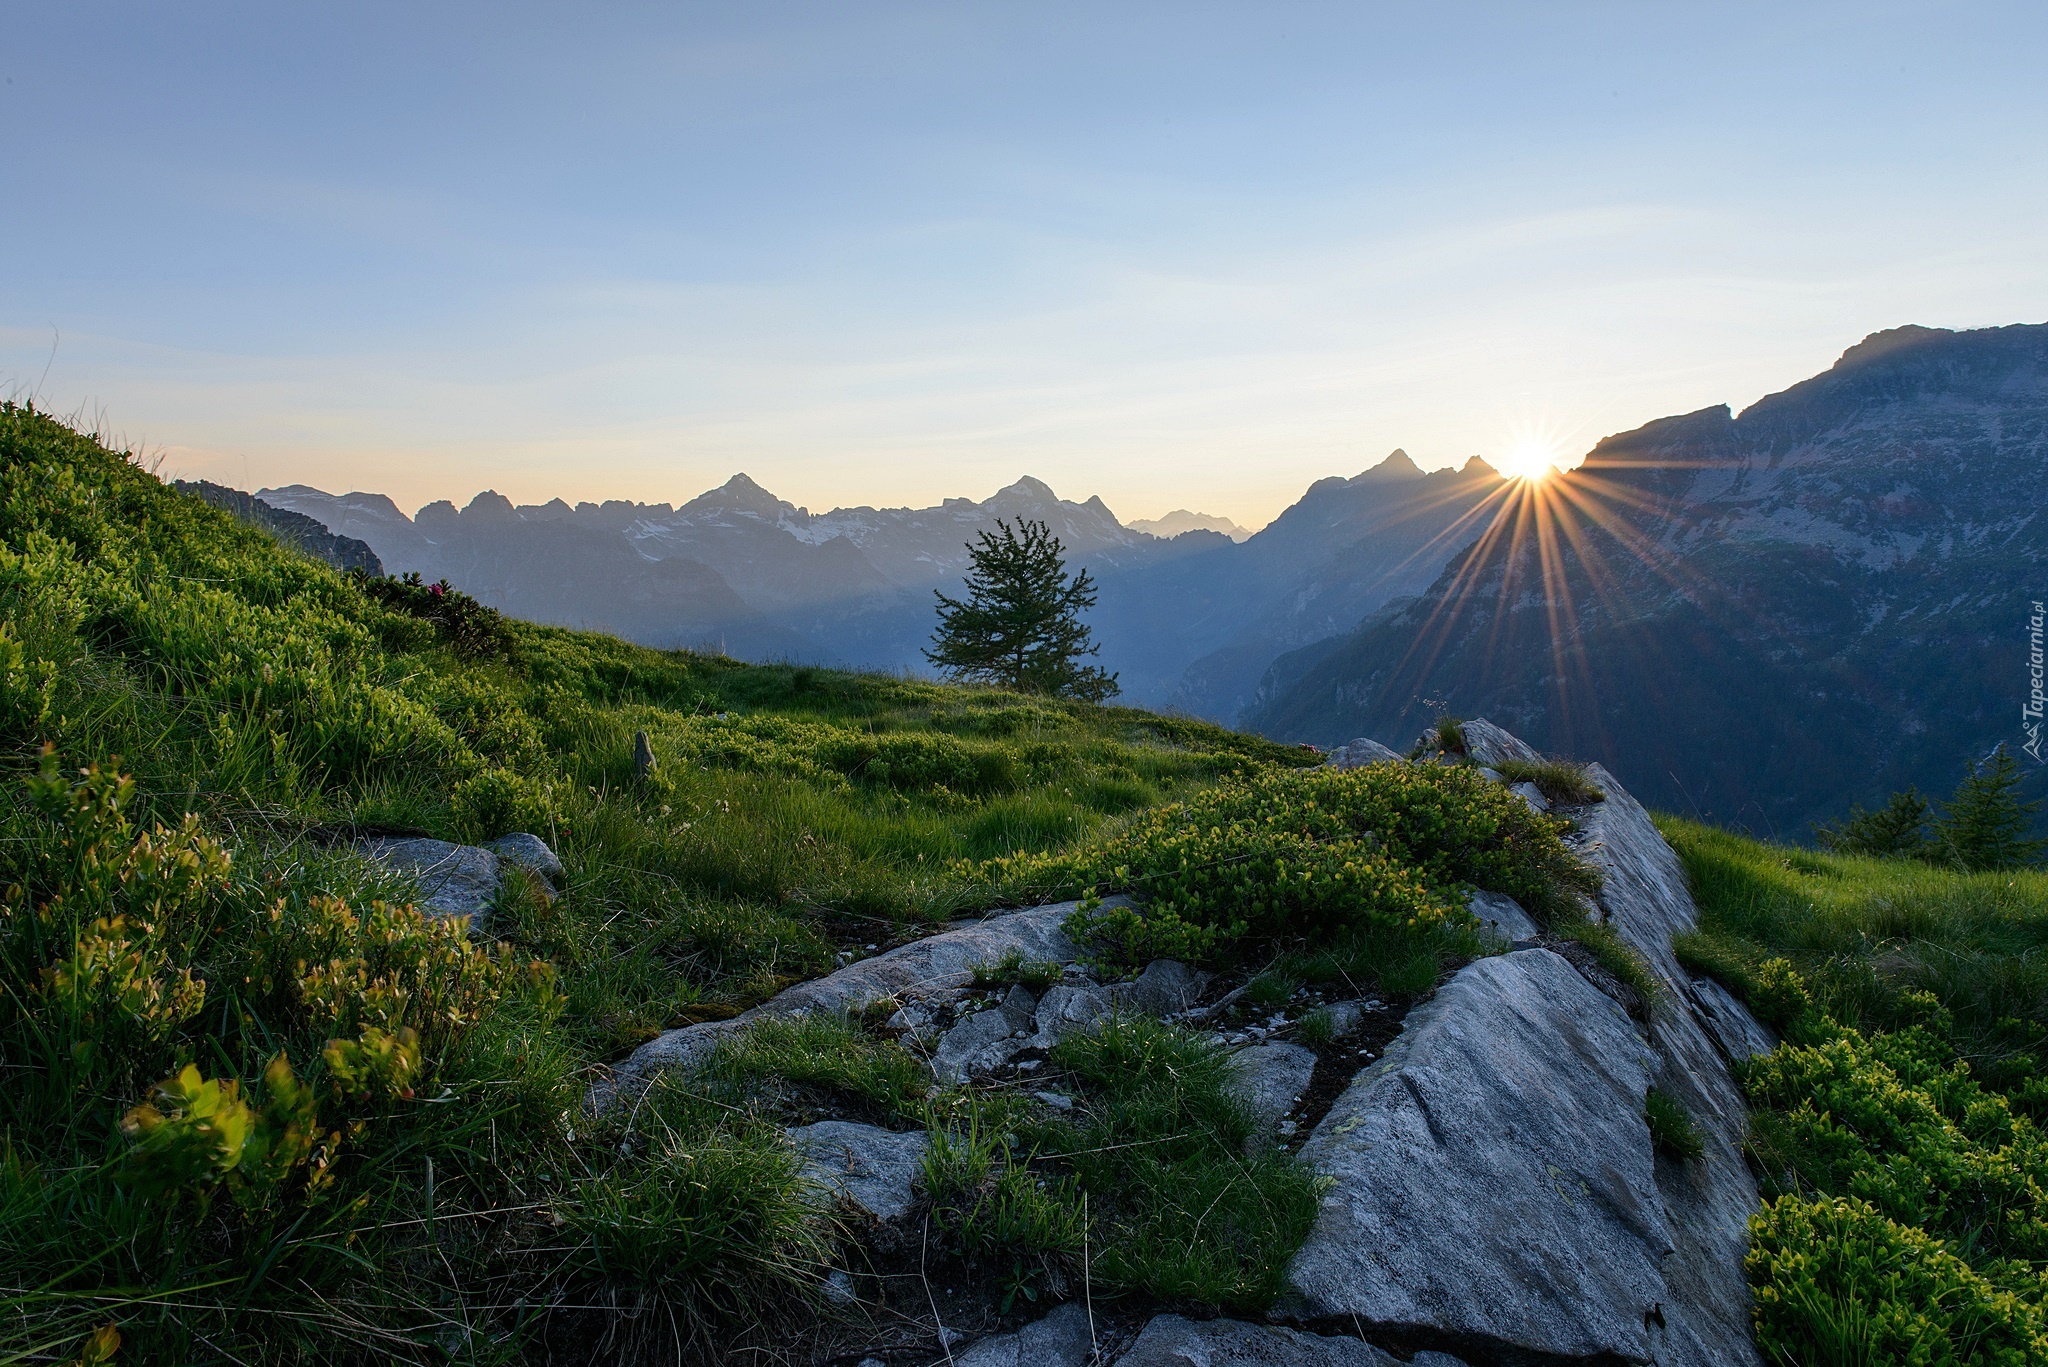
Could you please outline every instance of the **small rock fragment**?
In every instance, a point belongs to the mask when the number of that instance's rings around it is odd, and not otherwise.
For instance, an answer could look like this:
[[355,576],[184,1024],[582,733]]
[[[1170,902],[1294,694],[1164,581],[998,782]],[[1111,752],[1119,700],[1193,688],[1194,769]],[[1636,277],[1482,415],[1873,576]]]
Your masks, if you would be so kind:
[[644,730],[635,731],[634,742],[633,769],[636,780],[645,780],[657,770],[658,765],[647,734]]
[[1468,906],[1474,916],[1482,923],[1510,942],[1532,939],[1540,934],[1540,929],[1529,914],[1513,899],[1497,893],[1478,891],[1471,896]]
[[985,1339],[955,1358],[955,1367],[1083,1367],[1091,1360],[1095,1347],[1087,1313],[1082,1305],[1070,1302],[1014,1332]]
[[1510,791],[1519,796],[1537,813],[1548,813],[1551,805],[1548,800],[1534,783],[1526,781],[1513,786]]
[[1119,1363],[1119,1367],[1401,1367],[1392,1356],[1356,1338],[1327,1338],[1300,1331],[1224,1319],[1196,1322],[1171,1313],[1154,1316]]

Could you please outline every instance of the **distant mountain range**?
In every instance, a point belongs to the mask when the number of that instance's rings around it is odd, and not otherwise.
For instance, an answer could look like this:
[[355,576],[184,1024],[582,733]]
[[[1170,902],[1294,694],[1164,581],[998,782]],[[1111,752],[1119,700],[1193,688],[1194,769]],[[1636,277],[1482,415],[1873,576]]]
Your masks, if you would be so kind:
[[1240,544],[1222,531],[1196,527],[1163,537],[1123,525],[1098,497],[1071,503],[1028,476],[980,502],[955,497],[929,509],[849,507],[817,515],[774,496],[743,474],[681,506],[620,502],[516,506],[495,492],[479,493],[462,509],[442,500],[409,517],[382,493],[330,494],[301,484],[258,491],[263,503],[315,519],[338,535],[366,542],[390,570],[447,579],[487,603],[528,619],[614,632],[648,644],[721,648],[748,659],[786,658],[880,669],[924,669],[937,589],[955,590],[968,565],[967,545],[998,520],[1044,520],[1101,586],[1094,620],[1106,667],[1120,671],[1128,699],[1226,719],[1250,701],[1261,674],[1282,651],[1344,631],[1397,594],[1419,592],[1480,526],[1475,512],[1503,482],[1483,461],[1425,475],[1400,451],[1355,478],[1321,480],[1278,519]]
[[929,508],[803,510],[740,476],[684,504],[513,504],[493,492],[404,514],[384,495],[266,488],[261,500],[367,544],[388,568],[446,577],[487,602],[528,618],[610,630],[655,645],[719,646],[738,656],[924,670],[934,591],[960,582],[971,539],[999,519],[1043,519],[1101,585],[1092,625],[1130,700],[1229,721],[1281,738],[1334,744],[1362,735],[1402,747],[1440,711],[1487,716],[1551,751],[1604,760],[1653,804],[1789,836],[1908,783],[1945,794],[1966,762],[2002,740],[2020,748],[2032,606],[2048,589],[2048,324],[1959,332],[1910,327],[1872,335],[1820,375],[1734,414],[1722,405],[1603,440],[1580,468],[1536,485],[1506,481],[1481,460],[1425,474],[1400,450],[1354,477],[1324,479],[1256,535],[1186,511],[1125,526],[1098,498],[1071,503],[1028,476],[981,502],[955,498]]
[[[1361,735],[1403,746],[1440,710],[1488,717],[1550,751],[1603,759],[1647,803],[1791,836],[1908,784],[1946,795],[1969,761],[2002,741],[2020,751],[2038,604],[2048,584],[2048,324],[1956,332],[1910,326],[1870,336],[1824,373],[1733,414],[1724,406],[1659,421],[1601,442],[1577,470],[1502,498],[1499,515],[1418,596],[1385,606],[1354,630],[1279,658],[1240,721],[1277,738],[1335,742]],[[2038,755],[2021,757],[2036,793],[2044,778]]]
[[1177,509],[1157,519],[1135,519],[1126,524],[1131,529],[1164,538],[1170,538],[1188,531],[1201,530],[1220,533],[1234,542],[1243,542],[1253,534],[1251,530],[1243,527],[1228,518],[1184,509]]

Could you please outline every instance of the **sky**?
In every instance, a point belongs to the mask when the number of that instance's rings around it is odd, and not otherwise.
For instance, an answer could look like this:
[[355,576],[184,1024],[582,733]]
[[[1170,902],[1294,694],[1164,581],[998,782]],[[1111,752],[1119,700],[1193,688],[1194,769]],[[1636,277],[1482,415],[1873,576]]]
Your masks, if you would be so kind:
[[9,3],[0,55],[0,131],[12,153],[0,229],[0,385],[145,451],[167,475],[391,493],[405,509],[491,487],[515,499],[683,501],[739,472],[811,509],[980,498],[1026,473],[1132,519],[1189,507],[1259,526],[1321,476],[1354,474],[1401,446],[1424,468],[1549,451],[1568,461],[1604,435],[1721,402],[1740,407],[1822,369],[1868,332],[1907,323],[1959,328],[2048,319],[2048,5],[1979,3],[1026,4],[292,5]]

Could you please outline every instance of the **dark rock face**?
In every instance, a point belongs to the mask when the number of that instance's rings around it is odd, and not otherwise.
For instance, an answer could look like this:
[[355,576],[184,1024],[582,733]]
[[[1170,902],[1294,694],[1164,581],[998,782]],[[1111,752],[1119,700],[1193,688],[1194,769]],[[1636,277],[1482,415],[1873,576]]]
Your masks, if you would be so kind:
[[360,539],[336,534],[316,519],[267,502],[250,494],[206,481],[177,480],[172,486],[267,532],[281,542],[341,570],[360,569],[375,577],[384,573],[381,561],[371,547]]
[[2048,324],[1958,332],[1911,327],[1878,334],[1846,352],[1831,370],[1734,414],[1718,406],[1603,440],[1584,463],[1513,509],[1552,524],[1555,555],[1546,572],[1540,538],[1514,535],[1512,517],[1457,556],[1418,599],[1369,618],[1349,636],[1275,665],[1263,700],[1241,720],[1274,737],[1332,743],[1359,735],[1410,736],[1429,721],[1423,698],[1498,718],[1539,748],[1625,766],[1643,799],[1660,808],[1792,833],[1909,784],[1946,792],[1966,759],[2019,739],[2020,659],[2025,613],[2048,574],[2048,521],[2037,515],[2048,470]]

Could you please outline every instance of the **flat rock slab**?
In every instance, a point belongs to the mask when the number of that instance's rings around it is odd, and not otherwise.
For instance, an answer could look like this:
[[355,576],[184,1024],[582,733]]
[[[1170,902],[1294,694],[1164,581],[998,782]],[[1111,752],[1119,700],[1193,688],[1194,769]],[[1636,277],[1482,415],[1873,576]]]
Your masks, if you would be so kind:
[[804,1177],[883,1222],[907,1217],[915,1203],[914,1191],[930,1141],[924,1131],[899,1133],[852,1122],[826,1121],[787,1131],[801,1159]]
[[1224,1319],[1197,1322],[1171,1313],[1153,1317],[1127,1352],[1117,1360],[1117,1367],[1400,1367],[1398,1359],[1358,1339],[1320,1336],[1291,1329]]
[[972,982],[975,967],[994,964],[1013,951],[1026,960],[1066,963],[1081,957],[1081,950],[1061,929],[1078,904],[1069,902],[1028,909],[961,925],[858,962],[823,977],[793,986],[731,1020],[696,1024],[668,1031],[638,1048],[587,1094],[586,1105],[600,1112],[621,1095],[639,1089],[652,1076],[667,1069],[693,1066],[706,1057],[722,1036],[760,1017],[796,1015],[816,1011],[848,1013],[889,997],[905,1002],[926,995],[956,992]]
[[1592,987],[1560,956],[1535,948],[1471,963],[1407,1019],[1402,1036],[1342,1095],[1306,1144],[1302,1155],[1331,1185],[1314,1229],[1288,1270],[1292,1294],[1284,1311],[1296,1320],[1381,1326],[1459,1349],[1648,1361],[1651,1348],[1647,1321],[1666,1296],[1660,1265],[1673,1246],[1656,1187],[1652,1146],[1641,1111],[1655,1059],[1619,1007]]
[[1245,1048],[1229,1056],[1228,1062],[1263,1133],[1272,1134],[1308,1087],[1317,1061],[1316,1053],[1306,1048],[1286,1041],[1272,1041]]
[[1088,1367],[1096,1346],[1086,1310],[1082,1304],[1069,1302],[1020,1330],[982,1340],[952,1359],[956,1367]]
[[1479,891],[1473,894],[1468,904],[1469,909],[1477,919],[1510,942],[1536,938],[1542,931],[1530,915],[1513,899],[1501,894]]

